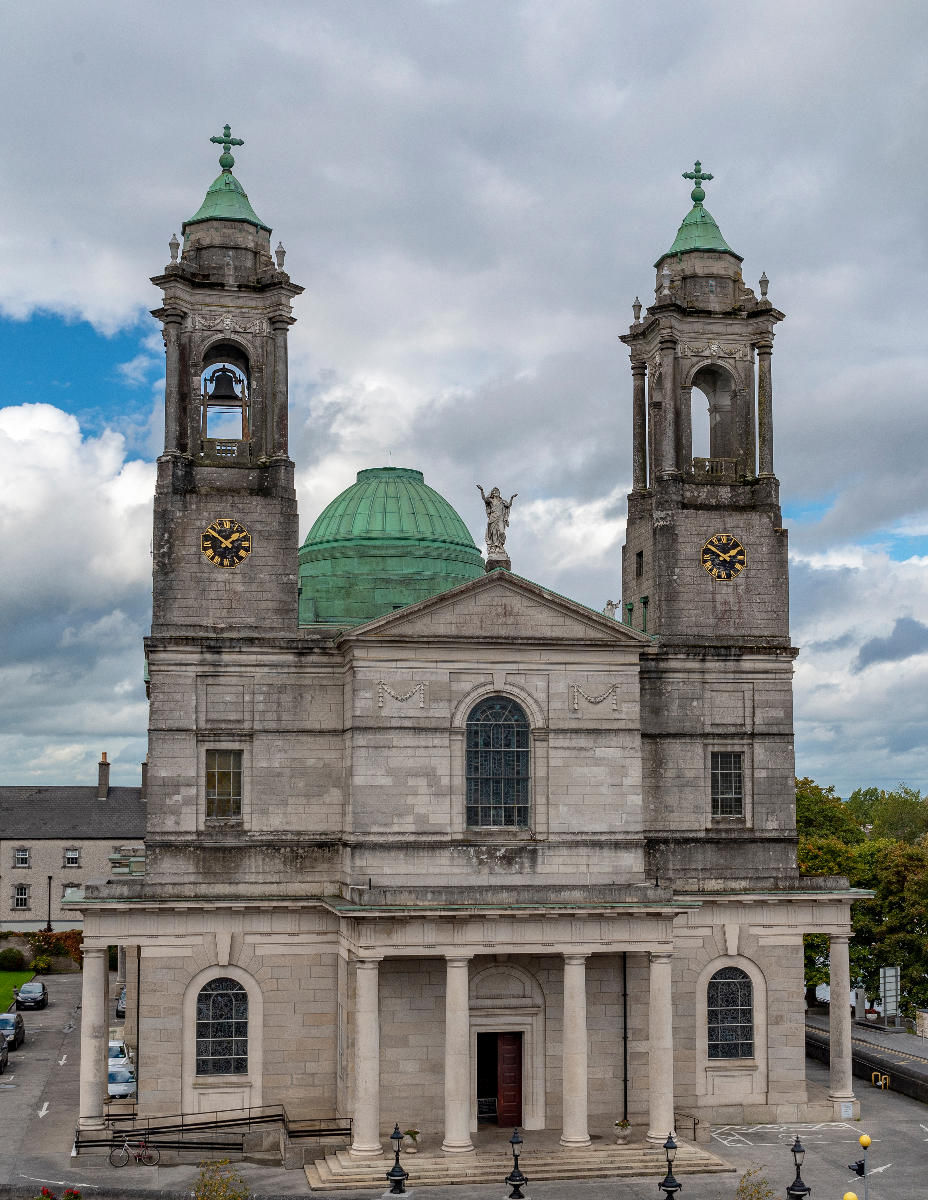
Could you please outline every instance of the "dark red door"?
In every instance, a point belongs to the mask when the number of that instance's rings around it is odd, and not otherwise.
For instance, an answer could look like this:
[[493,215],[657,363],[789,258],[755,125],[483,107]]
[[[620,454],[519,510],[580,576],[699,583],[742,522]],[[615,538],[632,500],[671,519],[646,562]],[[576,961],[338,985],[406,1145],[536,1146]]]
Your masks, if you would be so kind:
[[502,1125],[521,1126],[522,1122],[522,1033],[499,1033],[498,1038],[497,1075],[497,1097],[498,1123]]

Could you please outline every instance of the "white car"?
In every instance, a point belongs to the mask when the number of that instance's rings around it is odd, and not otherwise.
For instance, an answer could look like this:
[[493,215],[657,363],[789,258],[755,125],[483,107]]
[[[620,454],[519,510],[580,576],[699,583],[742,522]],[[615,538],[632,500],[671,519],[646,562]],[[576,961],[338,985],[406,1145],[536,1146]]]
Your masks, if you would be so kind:
[[117,1060],[110,1060],[108,1067],[108,1094],[110,1098],[134,1098],[137,1091],[137,1083],[135,1073],[128,1065],[124,1066],[120,1065]]
[[123,1041],[117,1040],[109,1040],[108,1058],[110,1068],[117,1067],[131,1067],[132,1060],[131,1055],[127,1046]]

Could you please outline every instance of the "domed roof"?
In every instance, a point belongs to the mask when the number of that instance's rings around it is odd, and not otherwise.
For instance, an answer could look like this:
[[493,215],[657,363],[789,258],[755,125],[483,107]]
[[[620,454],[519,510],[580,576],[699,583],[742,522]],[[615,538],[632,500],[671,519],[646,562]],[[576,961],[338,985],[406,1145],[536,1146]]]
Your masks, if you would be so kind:
[[713,175],[702,172],[700,160],[696,160],[694,172],[684,172],[682,177],[694,181],[695,185],[691,192],[692,208],[682,221],[672,246],[654,265],[658,267],[663,258],[669,255],[678,255],[692,251],[710,251],[727,253],[742,261],[741,256],[736,254],[726,242],[715,220],[704,207],[705,191],[701,183],[713,179]]
[[407,468],[383,467],[358,471],[356,482],[335,498],[315,521],[299,553],[300,624],[358,624],[437,594],[484,574],[483,559],[462,519],[440,494],[427,485],[421,471]]
[[270,228],[261,222],[251,205],[242,186],[229,170],[223,170],[208,189],[202,205],[192,217],[183,223],[183,230],[193,224],[209,220],[225,220],[245,222],[270,232]]

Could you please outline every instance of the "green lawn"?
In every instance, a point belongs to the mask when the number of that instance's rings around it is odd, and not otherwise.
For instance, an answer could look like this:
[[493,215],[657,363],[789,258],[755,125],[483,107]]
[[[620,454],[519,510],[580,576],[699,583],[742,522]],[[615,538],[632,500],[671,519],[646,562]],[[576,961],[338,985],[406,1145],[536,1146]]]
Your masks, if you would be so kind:
[[27,970],[23,971],[0,971],[0,1013],[8,1010],[13,1001],[13,988],[19,986],[33,978],[33,971]]

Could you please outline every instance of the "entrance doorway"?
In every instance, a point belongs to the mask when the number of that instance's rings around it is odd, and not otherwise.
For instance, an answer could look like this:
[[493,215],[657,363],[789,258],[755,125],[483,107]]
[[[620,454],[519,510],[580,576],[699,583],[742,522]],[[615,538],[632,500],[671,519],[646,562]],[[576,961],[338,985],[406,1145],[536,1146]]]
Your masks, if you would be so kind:
[[523,1122],[522,1109],[522,1048],[523,1036],[521,1032],[489,1032],[477,1034],[477,1103],[479,1123],[493,1123],[502,1126],[521,1126]]

